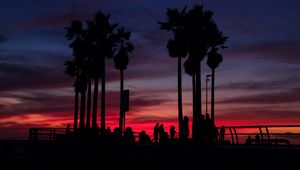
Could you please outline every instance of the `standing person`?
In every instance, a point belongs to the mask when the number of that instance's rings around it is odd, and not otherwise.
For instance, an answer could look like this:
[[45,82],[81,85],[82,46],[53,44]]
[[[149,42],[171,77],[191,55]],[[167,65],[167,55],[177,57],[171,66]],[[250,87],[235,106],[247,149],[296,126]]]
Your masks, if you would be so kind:
[[158,128],[159,137],[159,141],[160,143],[163,142],[164,138],[165,133],[164,135],[165,131],[164,130],[164,126],[165,125],[161,124],[160,125]]
[[68,123],[66,129],[66,138],[68,141],[71,137],[70,124],[71,123]]
[[213,142],[213,135],[214,137],[213,133],[214,135],[213,128],[213,124],[208,114],[206,112],[205,120],[206,124],[205,122],[206,126],[206,142],[210,144],[214,143]]
[[173,140],[174,140],[176,132],[175,130],[175,126],[171,126],[170,129],[170,139]]
[[189,134],[190,133],[189,130],[189,118],[186,116],[184,116],[182,130],[183,128],[183,135],[182,135],[184,140],[188,140]]
[[220,143],[224,143],[224,141],[225,131],[226,131],[224,126],[223,124],[220,130]]
[[159,125],[159,123],[157,123],[154,128],[154,140],[156,144],[158,141]]

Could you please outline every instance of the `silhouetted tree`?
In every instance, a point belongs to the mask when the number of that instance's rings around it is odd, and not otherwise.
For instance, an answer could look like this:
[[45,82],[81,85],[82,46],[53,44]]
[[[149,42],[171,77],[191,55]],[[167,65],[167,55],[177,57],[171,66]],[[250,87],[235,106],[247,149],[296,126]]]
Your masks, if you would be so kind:
[[217,52],[218,48],[213,47],[208,54],[207,63],[207,65],[211,68],[212,72],[211,89],[211,119],[214,125],[214,94],[215,78],[215,70],[219,65],[222,61],[223,59],[222,55]]
[[105,58],[113,58],[114,48],[116,46],[117,38],[113,33],[114,29],[116,28],[118,24],[111,24],[109,21],[111,15],[106,15],[101,12],[95,14],[94,19],[87,22],[89,35],[92,37],[93,41],[92,56],[94,73],[93,77],[95,82],[94,85],[93,109],[92,124],[93,128],[96,128],[97,111],[98,91],[98,87],[99,79],[101,76],[101,129],[104,130],[106,126],[105,125]]
[[87,41],[88,45],[88,55],[85,62],[86,62],[87,82],[87,104],[86,109],[87,107],[86,113],[87,111],[86,122],[86,128],[90,128],[91,127],[90,123],[91,119],[91,108],[92,92],[92,87],[93,72],[94,70],[92,68],[93,63],[92,62],[90,52],[91,48],[92,48],[90,43],[88,42]]
[[193,111],[193,129],[192,133],[194,138],[199,135],[197,131],[199,127],[200,116],[202,111],[201,100],[201,62],[206,55],[208,50],[213,47],[222,47],[228,37],[223,36],[223,33],[219,31],[216,24],[212,18],[213,12],[208,10],[204,10],[202,5],[195,5],[192,9],[187,12],[186,17],[186,24],[185,28],[188,47],[188,52],[189,56],[185,63],[185,69],[187,73],[193,77]]
[[66,27],[67,34],[66,35],[67,39],[72,41],[70,44],[70,48],[74,49],[73,50],[73,54],[74,58],[73,61],[70,61],[65,63],[66,69],[66,73],[70,75],[72,75],[72,74],[76,77],[75,84],[75,103],[74,122],[74,126],[75,130],[77,128],[78,102],[78,91],[81,95],[80,117],[80,128],[84,128],[85,112],[85,103],[86,81],[86,69],[85,71],[86,65],[85,60],[87,49],[87,44],[85,43],[84,36],[84,30],[82,29],[82,25],[80,21],[74,20],[73,22],[72,20],[70,27]]
[[133,45],[132,44],[128,42],[132,32],[126,31],[123,27],[118,29],[117,34],[119,40],[118,47],[119,48],[117,53],[114,57],[115,68],[119,70],[120,70],[120,109],[119,128],[122,132],[123,130],[123,123],[125,112],[122,103],[122,95],[124,88],[124,75],[123,71],[126,70],[128,63],[128,53],[131,53],[134,49]]
[[64,63],[65,67],[65,74],[72,76],[70,77],[75,77],[75,81],[73,85],[74,87],[75,94],[74,107],[74,123],[73,125],[74,129],[74,133],[76,132],[78,124],[78,103],[79,87],[78,68],[74,61],[68,61]]
[[186,33],[184,29],[185,28],[186,16],[186,8],[180,11],[179,10],[175,8],[176,9],[168,9],[166,14],[167,16],[167,22],[159,22],[160,26],[160,30],[161,29],[173,32],[172,38],[168,40],[167,46],[170,57],[173,57],[178,59],[178,65],[177,69],[178,79],[178,116],[179,134],[179,138],[183,137],[182,136],[182,123],[183,119],[182,98],[182,86],[181,59],[187,56],[187,46],[185,37],[185,33]]

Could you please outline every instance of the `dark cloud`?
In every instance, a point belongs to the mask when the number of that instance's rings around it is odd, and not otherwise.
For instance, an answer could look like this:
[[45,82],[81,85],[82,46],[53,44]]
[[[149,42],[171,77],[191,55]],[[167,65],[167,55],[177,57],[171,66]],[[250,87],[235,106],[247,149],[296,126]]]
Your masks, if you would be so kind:
[[67,78],[67,76],[63,74],[63,69],[56,70],[50,67],[45,67],[29,65],[15,64],[0,63],[0,71],[1,75],[0,76],[1,80],[0,85],[0,91],[9,91],[18,90],[51,88],[58,87],[67,86],[65,85],[71,86],[72,84],[72,80]]
[[[130,112],[140,112],[147,108],[148,107],[157,106],[164,105],[162,104],[169,102],[174,100],[172,100],[167,98],[163,98],[159,95],[160,93],[159,92],[151,91],[146,92],[144,91],[135,91],[130,89],[129,100],[129,106]],[[109,112],[119,112],[119,102],[120,92],[118,91],[108,91],[106,101]]]
[[87,17],[82,15],[83,14],[75,13],[70,13],[66,14],[51,16],[47,16],[39,18],[29,21],[20,24],[26,28],[53,28],[62,27],[63,30],[63,27],[69,26],[70,22],[74,20],[79,20],[83,22],[84,23],[87,19]]
[[267,92],[263,93],[254,95],[246,96],[235,97],[230,99],[226,99],[222,101],[218,102],[220,103],[227,104],[271,104],[279,104],[296,102],[300,102],[300,88],[290,88],[292,89],[288,89],[277,92],[265,93]]
[[[45,90],[25,90],[13,92],[8,92],[2,93],[0,98],[2,103],[1,102],[0,108],[3,113],[0,117],[4,117],[16,115],[22,115],[30,113],[33,114],[52,114],[58,117],[64,117],[69,116],[73,114],[74,106],[74,96],[73,91],[64,91],[64,89],[56,90],[59,92],[54,92],[49,89],[49,91]],[[155,106],[159,106],[172,100],[166,99],[161,98],[155,93],[150,92],[146,94],[141,92],[130,92],[130,112],[139,112],[149,107]],[[107,113],[114,115],[119,113],[119,99],[120,93],[117,91],[106,91],[106,99]],[[100,105],[100,95],[101,91],[99,91],[99,103]]]
[[130,122],[135,123],[135,122],[144,123],[148,123],[163,122],[177,122],[178,118],[176,116],[172,117],[166,117],[162,115],[163,116],[153,116],[149,115],[145,116],[140,115],[142,116],[137,116],[130,119]]
[[154,106],[157,106],[161,105],[166,102],[169,102],[169,100],[156,98],[150,98],[150,99],[146,97],[143,98],[139,97],[140,98],[135,98],[130,101],[130,105],[132,105],[133,110],[139,110],[139,111],[143,110],[143,108]]
[[[16,100],[17,102],[10,103],[6,104],[1,104],[3,105],[1,109],[1,111],[6,114],[1,115],[4,116],[21,115],[31,113],[45,114],[52,113],[71,112],[73,109],[73,104],[74,100],[73,97],[69,96],[60,95],[44,92],[27,91],[24,91],[20,92],[13,92],[2,94],[1,97],[4,98],[3,101],[4,103],[7,97],[8,98]],[[65,115],[55,115],[58,117],[63,116],[67,116]]]
[[274,90],[280,90],[284,88],[293,87],[298,87],[300,84],[300,78],[298,77],[291,77],[284,80],[273,80],[266,81],[268,80],[262,81],[253,81],[237,82],[233,82],[226,84],[218,85],[216,88],[216,89],[221,90],[251,90],[255,91]]
[[2,44],[2,43],[7,41],[9,39],[7,37],[0,33],[0,44]]
[[300,41],[298,40],[290,40],[282,41],[284,40],[280,41],[272,41],[247,45],[239,46],[230,48],[223,53],[227,55],[226,56],[240,59],[244,59],[250,60],[254,59],[256,60],[260,60],[261,62],[276,61],[287,63],[298,63],[300,62],[300,58],[298,54],[300,53]]
[[268,107],[242,107],[235,109],[231,108],[230,110],[223,110],[222,114],[216,114],[218,120],[226,121],[227,120],[241,120],[248,121],[246,120],[252,121],[259,120],[263,120],[266,122],[271,123],[276,121],[277,122],[288,122],[288,121],[292,122],[293,120],[299,122],[300,118],[300,110],[298,109],[286,109],[279,107],[280,108]]

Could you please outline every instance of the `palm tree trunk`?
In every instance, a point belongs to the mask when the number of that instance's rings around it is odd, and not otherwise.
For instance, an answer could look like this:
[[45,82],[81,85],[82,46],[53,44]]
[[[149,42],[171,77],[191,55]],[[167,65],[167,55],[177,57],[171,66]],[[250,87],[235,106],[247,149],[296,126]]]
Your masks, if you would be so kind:
[[[195,102],[196,102],[195,106],[195,110],[194,114],[196,115],[193,115],[195,119],[192,120],[196,121],[192,123],[196,125],[192,128],[196,128],[192,131],[195,133],[197,133],[197,129],[199,129],[200,121],[200,117],[202,113],[202,108],[201,91],[201,63],[199,63],[199,70],[196,74],[195,81]],[[195,137],[200,134],[193,134],[194,138]]]
[[86,126],[88,128],[90,128],[90,124],[91,112],[91,79],[88,79],[88,86],[87,101],[87,111]]
[[94,91],[93,102],[93,106],[92,121],[92,127],[93,129],[97,129],[97,113],[98,97],[98,88],[99,78],[96,78],[94,81]]
[[197,132],[197,118],[196,103],[196,78],[194,74],[192,77],[192,88],[193,102],[192,100],[193,104],[192,102],[193,108],[193,115],[192,130],[192,137],[195,141]]
[[212,69],[212,74],[211,89],[211,119],[214,125],[214,87],[215,81],[214,83],[215,79],[215,69]]
[[105,57],[102,57],[102,72],[101,87],[101,129],[102,133],[104,131],[106,127],[105,122]]
[[178,117],[179,133],[179,137],[181,140],[182,136],[182,123],[183,119],[182,102],[182,81],[181,64],[181,57],[178,56]]
[[123,118],[124,120],[123,115],[124,115],[123,112],[125,111],[123,111],[124,109],[123,108],[122,95],[124,87],[124,78],[123,71],[124,70],[120,69],[120,115],[119,124],[119,128],[122,133],[123,129]]
[[77,131],[78,125],[78,103],[79,97],[78,99],[79,93],[76,89],[75,91],[75,96],[74,111],[74,133],[78,132]]
[[83,129],[85,126],[85,108],[86,96],[85,92],[81,92],[81,99],[80,114],[80,129]]

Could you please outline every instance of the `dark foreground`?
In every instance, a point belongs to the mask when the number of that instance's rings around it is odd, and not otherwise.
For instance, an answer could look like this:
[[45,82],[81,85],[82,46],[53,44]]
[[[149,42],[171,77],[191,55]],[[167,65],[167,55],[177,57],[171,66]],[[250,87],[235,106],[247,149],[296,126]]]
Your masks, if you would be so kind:
[[300,168],[300,147],[294,147],[247,146],[233,146],[229,145],[225,146],[191,145],[174,145],[157,145],[153,144],[149,145],[134,144],[128,145],[85,145],[72,145],[64,143],[32,143],[17,141],[2,141],[0,145],[0,170],[20,169],[25,170],[58,170],[62,169],[71,170],[76,170],[83,169],[87,170],[116,169],[154,169],[180,169],[184,170],[199,169],[211,169],[215,170],[220,169],[246,169],[257,170],[255,169],[270,170],[274,169],[283,170],[295,170]]

